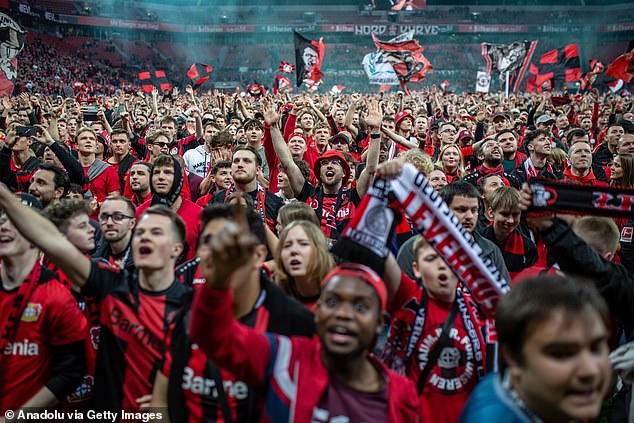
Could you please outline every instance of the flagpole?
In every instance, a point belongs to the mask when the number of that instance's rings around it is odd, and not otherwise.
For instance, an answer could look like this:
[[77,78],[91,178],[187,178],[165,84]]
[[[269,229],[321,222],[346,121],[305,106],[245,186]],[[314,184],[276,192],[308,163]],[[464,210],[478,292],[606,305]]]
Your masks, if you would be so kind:
[[505,94],[508,99],[509,96],[509,84],[510,72],[508,71],[506,71],[505,86]]

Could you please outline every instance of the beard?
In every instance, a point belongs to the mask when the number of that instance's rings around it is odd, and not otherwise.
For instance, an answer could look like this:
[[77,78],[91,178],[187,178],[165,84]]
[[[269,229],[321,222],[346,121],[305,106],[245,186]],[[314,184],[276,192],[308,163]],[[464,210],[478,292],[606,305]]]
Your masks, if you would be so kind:
[[485,162],[493,167],[495,167],[499,166],[502,162],[503,157],[502,155],[498,158],[491,155],[486,155],[484,159]]
[[253,181],[256,177],[255,175],[251,176],[247,174],[242,173],[237,176],[233,176],[233,179],[235,183],[242,184],[242,185],[247,184]]

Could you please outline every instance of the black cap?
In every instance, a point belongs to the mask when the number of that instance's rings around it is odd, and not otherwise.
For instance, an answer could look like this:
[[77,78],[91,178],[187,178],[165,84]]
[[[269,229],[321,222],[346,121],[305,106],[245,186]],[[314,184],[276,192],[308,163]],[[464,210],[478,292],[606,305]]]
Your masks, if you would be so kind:
[[19,195],[21,202],[25,205],[38,210],[42,210],[43,208],[42,204],[39,199],[32,195],[24,192],[23,192],[19,194]]

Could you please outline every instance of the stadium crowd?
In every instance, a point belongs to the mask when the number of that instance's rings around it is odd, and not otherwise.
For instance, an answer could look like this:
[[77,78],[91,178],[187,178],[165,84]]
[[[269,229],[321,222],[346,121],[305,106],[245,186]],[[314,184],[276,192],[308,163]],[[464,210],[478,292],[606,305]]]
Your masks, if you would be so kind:
[[[634,377],[634,219],[556,213],[526,214],[533,194],[526,182],[535,176],[629,193],[634,189],[634,106],[630,96],[590,91],[577,95],[558,93],[487,95],[444,93],[432,86],[411,94],[227,94],[216,91],[125,92],[108,84],[118,76],[105,71],[96,83],[113,89],[92,97],[89,90],[67,98],[49,78],[33,78],[33,91],[1,100],[0,199],[0,417],[9,422],[7,410],[42,410],[131,412],[139,419],[159,416],[173,421],[238,422],[511,422],[634,421],[631,387]],[[381,227],[388,205],[373,204],[383,184],[396,183],[413,165],[448,208],[447,213],[490,266],[503,286],[496,311],[480,302],[468,275],[442,254],[445,248],[417,234],[418,219],[395,207],[395,225],[384,225],[381,245],[372,250],[349,230]],[[82,64],[59,64],[71,74]]]

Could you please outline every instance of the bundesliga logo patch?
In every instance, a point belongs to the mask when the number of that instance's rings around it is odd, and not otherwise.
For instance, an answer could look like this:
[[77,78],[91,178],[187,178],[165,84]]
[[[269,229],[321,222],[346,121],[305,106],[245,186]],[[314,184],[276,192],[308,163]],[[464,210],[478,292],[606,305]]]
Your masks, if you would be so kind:
[[627,226],[622,229],[621,235],[620,242],[632,243],[633,237],[634,228],[632,227],[627,227]]
[[42,310],[42,305],[38,303],[28,303],[24,310],[23,315],[22,313],[21,321],[28,322],[36,322],[39,318],[41,314]]

